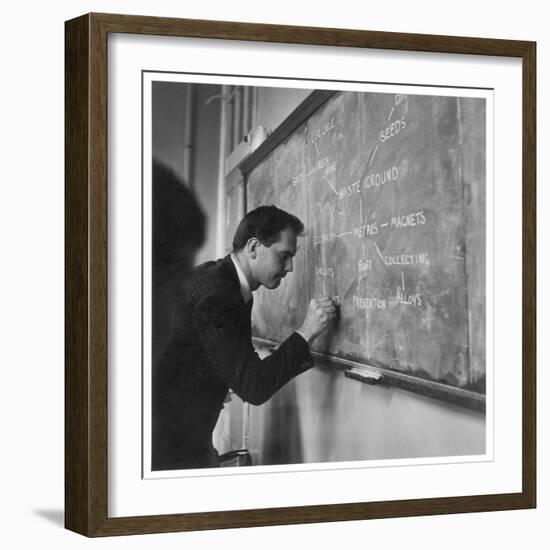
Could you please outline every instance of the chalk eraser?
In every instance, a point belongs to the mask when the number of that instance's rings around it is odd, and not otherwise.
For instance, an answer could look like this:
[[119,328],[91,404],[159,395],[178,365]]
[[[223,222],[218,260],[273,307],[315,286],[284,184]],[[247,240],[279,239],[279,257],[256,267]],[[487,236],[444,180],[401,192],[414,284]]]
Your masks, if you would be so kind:
[[345,376],[367,383],[372,385],[380,383],[382,379],[382,373],[366,368],[357,367],[353,367],[345,371]]

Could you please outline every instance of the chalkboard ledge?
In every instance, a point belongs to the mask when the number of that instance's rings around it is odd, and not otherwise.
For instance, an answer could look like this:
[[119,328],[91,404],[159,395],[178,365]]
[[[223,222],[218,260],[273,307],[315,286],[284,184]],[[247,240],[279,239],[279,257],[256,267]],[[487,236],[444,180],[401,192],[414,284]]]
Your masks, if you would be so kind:
[[[348,378],[372,385],[388,385],[436,399],[448,404],[458,406],[484,414],[486,409],[486,400],[485,395],[434,381],[420,378],[369,363],[361,363],[317,352],[311,351],[317,365],[329,365],[343,371],[344,375]],[[270,351],[275,350],[280,344],[274,341],[261,338],[253,337],[253,343],[255,347]]]

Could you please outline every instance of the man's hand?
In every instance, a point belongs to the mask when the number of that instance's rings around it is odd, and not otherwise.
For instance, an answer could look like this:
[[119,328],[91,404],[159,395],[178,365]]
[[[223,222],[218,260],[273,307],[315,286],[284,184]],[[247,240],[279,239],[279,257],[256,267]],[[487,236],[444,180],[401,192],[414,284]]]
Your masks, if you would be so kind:
[[297,331],[310,345],[316,337],[326,329],[330,320],[336,317],[336,307],[332,299],[328,297],[323,297],[318,299],[312,299],[309,304],[305,320],[301,327]]

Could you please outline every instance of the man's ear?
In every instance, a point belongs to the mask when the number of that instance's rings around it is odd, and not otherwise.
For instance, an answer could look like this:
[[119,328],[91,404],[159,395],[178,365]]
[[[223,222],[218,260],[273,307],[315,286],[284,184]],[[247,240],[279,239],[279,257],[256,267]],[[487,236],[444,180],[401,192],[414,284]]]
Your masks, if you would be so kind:
[[256,259],[258,252],[258,247],[259,247],[261,243],[256,237],[251,237],[247,242],[247,248],[249,255],[252,259]]

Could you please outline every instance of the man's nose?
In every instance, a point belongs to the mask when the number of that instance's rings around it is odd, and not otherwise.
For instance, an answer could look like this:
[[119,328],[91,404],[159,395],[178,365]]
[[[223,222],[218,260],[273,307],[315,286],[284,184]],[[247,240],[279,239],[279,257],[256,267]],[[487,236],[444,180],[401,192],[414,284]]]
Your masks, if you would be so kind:
[[293,270],[293,263],[292,258],[288,258],[285,265],[285,271],[288,272],[292,272]]

